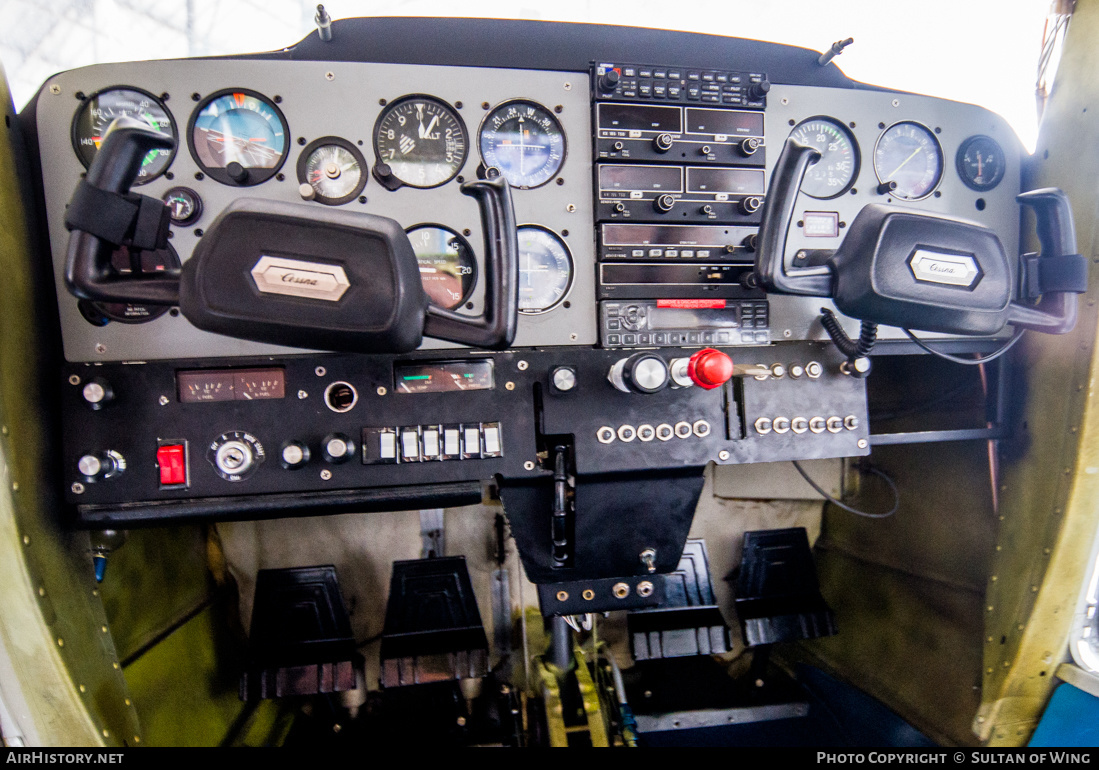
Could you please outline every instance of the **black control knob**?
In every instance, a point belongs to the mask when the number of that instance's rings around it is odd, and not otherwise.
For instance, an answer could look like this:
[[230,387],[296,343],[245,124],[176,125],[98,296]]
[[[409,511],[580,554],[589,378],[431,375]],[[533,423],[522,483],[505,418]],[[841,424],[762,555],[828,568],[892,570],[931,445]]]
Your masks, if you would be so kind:
[[93,410],[97,410],[101,409],[114,400],[115,395],[111,386],[108,381],[100,377],[96,377],[88,381],[84,386],[82,390],[82,396],[88,406]]
[[709,156],[712,152],[712,148],[708,145],[704,145],[699,148],[698,153],[702,156]]
[[762,144],[762,140],[757,137],[749,137],[741,141],[738,145],[738,150],[741,155],[745,157],[748,157],[754,154]]
[[622,151],[624,148],[624,143],[621,141],[615,141],[612,148],[616,151]]
[[393,175],[391,167],[387,164],[379,162],[372,168],[372,173],[376,180],[385,188],[391,190],[396,190],[402,186],[402,182]]
[[242,184],[247,181],[249,175],[248,171],[243,165],[236,161],[232,161],[226,165],[225,170],[230,179],[239,184]]
[[761,82],[750,84],[748,92],[751,100],[755,101],[762,100],[770,90],[771,86],[770,82],[764,78]]
[[656,198],[653,202],[654,209],[659,212],[666,213],[673,209],[675,202],[675,198],[669,194],[663,194]]
[[334,433],[326,436],[322,441],[322,446],[324,458],[327,462],[337,464],[345,462],[353,457],[355,450],[354,444],[350,438],[344,434],[338,433]]
[[626,204],[619,202],[614,205],[614,211],[618,213],[624,213],[627,209]]
[[617,70],[611,69],[606,72],[598,78],[598,88],[600,92],[607,94],[614,92],[619,84],[621,78],[620,74]]
[[126,462],[122,455],[112,449],[102,451],[90,452],[80,457],[77,462],[77,468],[81,477],[87,482],[93,483],[111,478],[122,473],[126,467]]
[[753,252],[756,250],[758,235],[754,233],[742,239],[741,246],[747,250]]
[[668,152],[672,147],[674,143],[672,135],[668,133],[661,133],[654,138],[652,143],[655,151],[662,154]]
[[762,199],[757,196],[747,196],[742,198],[738,205],[739,212],[746,215],[753,214],[761,208],[762,204]]
[[300,441],[292,440],[287,442],[282,446],[281,453],[281,462],[284,468],[295,470],[300,468],[307,464],[310,458],[310,451],[307,445]]
[[614,363],[608,374],[608,379],[615,388],[626,393],[652,394],[666,388],[670,380],[670,371],[668,365],[660,356],[650,353],[637,353]]
[[883,195],[891,193],[897,188],[897,181],[890,180],[890,181],[883,182],[877,186],[876,190],[878,194]]
[[699,213],[703,215],[709,216],[713,214],[713,207],[709,204],[705,204],[699,208]]

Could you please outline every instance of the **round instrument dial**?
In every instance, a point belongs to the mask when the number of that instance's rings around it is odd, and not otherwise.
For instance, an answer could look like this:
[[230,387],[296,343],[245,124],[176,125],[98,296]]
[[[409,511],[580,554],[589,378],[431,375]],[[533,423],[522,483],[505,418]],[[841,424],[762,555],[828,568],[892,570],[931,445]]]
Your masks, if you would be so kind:
[[479,141],[481,156],[486,167],[499,169],[510,185],[523,189],[535,188],[545,184],[557,175],[564,161],[566,148],[564,131],[555,116],[543,106],[535,102],[523,100],[513,100],[499,105],[485,117],[480,129]]
[[963,182],[972,189],[978,191],[987,191],[997,186],[1004,176],[1006,165],[1006,156],[1000,145],[990,137],[979,135],[966,139],[959,148],[956,158],[956,167]]
[[327,205],[339,205],[355,199],[363,189],[367,180],[365,172],[366,163],[360,151],[349,141],[336,137],[325,137],[314,141],[305,147],[298,159],[297,172],[299,182],[310,187],[313,192],[313,199]]
[[461,235],[441,225],[425,224],[408,228],[407,233],[418,261],[422,286],[432,304],[445,309],[455,309],[468,299],[476,282],[476,264],[471,247]]
[[[174,121],[161,101],[147,92],[134,88],[110,88],[97,92],[85,100],[75,115],[72,130],[72,140],[75,151],[85,167],[89,167],[94,159],[107,129],[114,120],[121,117],[129,117],[145,123],[162,133],[177,139],[177,131]],[[169,166],[174,156],[174,149],[157,149],[149,152],[144,159],[134,184],[141,185],[159,177]]]
[[943,154],[938,141],[928,128],[915,122],[906,121],[892,125],[881,134],[876,145],[874,157],[874,166],[878,179],[883,185],[895,182],[897,186],[888,193],[895,198],[906,200],[917,200],[929,196],[943,177]]
[[808,168],[800,188],[803,193],[818,199],[831,199],[846,193],[853,185],[859,172],[860,160],[857,143],[847,128],[834,119],[826,117],[814,117],[803,121],[794,128],[790,136],[801,143],[815,148],[823,155],[818,162]]
[[537,314],[551,310],[559,304],[567,294],[572,283],[573,267],[571,254],[566,244],[556,233],[540,225],[524,225],[517,228],[519,255],[519,311],[528,314]]
[[[111,321],[129,324],[139,324],[154,320],[169,311],[169,305],[126,303],[93,302],[82,300],[79,304],[81,312],[90,323],[101,326]],[[132,252],[125,246],[121,246],[112,253],[111,263],[117,272],[124,276],[136,273],[152,273],[170,270],[179,271],[181,263],[177,253],[170,244],[164,249]]]
[[417,188],[433,188],[448,182],[458,174],[465,162],[468,144],[468,136],[463,122],[455,110],[434,96],[405,96],[388,105],[379,117],[374,130],[374,147],[379,163],[389,167],[389,175],[405,185]]
[[195,223],[201,215],[203,208],[201,199],[196,192],[186,187],[174,187],[167,191],[161,198],[169,209],[170,220],[174,224],[180,226],[189,226]]
[[280,110],[264,95],[244,89],[227,89],[216,93],[203,100],[192,115],[188,131],[189,146],[196,162],[208,176],[222,183],[235,186],[254,186],[276,175],[288,155],[288,126]]

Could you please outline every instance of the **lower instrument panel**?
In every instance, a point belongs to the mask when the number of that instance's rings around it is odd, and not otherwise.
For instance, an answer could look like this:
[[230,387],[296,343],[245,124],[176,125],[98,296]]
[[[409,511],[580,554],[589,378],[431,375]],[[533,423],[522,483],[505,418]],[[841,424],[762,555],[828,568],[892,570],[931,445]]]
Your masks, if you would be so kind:
[[[439,353],[396,358],[337,355],[243,360],[229,367],[219,360],[66,366],[64,393],[64,464],[68,498],[86,521],[144,519],[184,515],[194,502],[229,511],[244,496],[300,495],[299,505],[325,507],[325,496],[340,490],[470,483],[500,477],[518,479],[545,476],[544,451],[549,442],[572,444],[578,475],[691,466],[859,455],[868,453],[865,383],[839,373],[840,359],[829,345],[806,343],[776,349],[748,348],[736,360],[756,365],[754,375],[738,376],[716,389],[667,387],[655,393],[620,392],[607,376],[628,351],[581,349],[491,353]],[[667,364],[698,351],[683,348],[652,351]]]

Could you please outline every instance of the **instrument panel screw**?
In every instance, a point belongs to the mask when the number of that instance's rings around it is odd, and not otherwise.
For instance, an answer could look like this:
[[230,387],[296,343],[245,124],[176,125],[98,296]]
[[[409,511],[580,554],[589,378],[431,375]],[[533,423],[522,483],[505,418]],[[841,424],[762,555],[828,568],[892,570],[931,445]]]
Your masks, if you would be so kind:
[[307,398],[308,397],[308,393],[304,390],[299,390],[297,394],[297,396],[299,400],[303,400]]
[[563,84],[564,90],[569,91],[573,88],[571,82],[566,82]]
[[79,376],[74,374],[69,377],[68,381],[70,384],[75,386],[80,384],[81,380]]
[[562,590],[557,592],[556,596],[557,600],[563,602],[568,600],[569,596],[567,591]]
[[861,449],[865,449],[868,445],[868,443],[866,439],[859,439],[857,443],[857,446]]
[[900,103],[898,99],[893,99],[891,103],[893,107],[899,107]]
[[327,374],[325,367],[321,366],[315,367],[315,375],[319,377],[323,377]]
[[78,495],[83,494],[85,490],[85,486],[80,482],[76,482],[72,484],[71,489],[73,493]]
[[718,454],[719,460],[726,461],[730,458],[730,453],[726,450],[721,450]]
[[515,383],[511,381],[507,381],[505,385],[505,389],[509,391],[513,391],[515,388]]
[[334,80],[335,76],[335,74],[331,71],[329,71],[325,73],[325,79],[329,81],[330,81]]
[[574,213],[576,210],[576,206],[571,203],[566,206],[566,211],[569,213]]
[[654,585],[649,581],[643,581],[637,585],[637,594],[643,598],[646,598],[652,595],[654,591]]
[[103,354],[106,352],[106,346],[101,343],[97,343],[94,348],[96,353]]
[[782,105],[788,105],[790,100],[786,97],[784,97],[780,100]]
[[524,360],[520,360],[517,364],[517,368],[521,371],[527,370],[529,366],[528,362]]
[[378,387],[376,391],[378,396],[384,396],[387,394],[387,390],[384,386],[382,387]]
[[161,406],[166,406],[169,402],[169,400],[167,396],[163,395],[159,397],[158,402]]
[[332,472],[327,469],[323,469],[320,473],[320,478],[326,481],[332,479]]
[[533,471],[535,467],[535,463],[532,461],[526,461],[523,465],[524,469],[528,471]]
[[787,329],[783,331],[783,335],[786,339],[792,336],[792,331],[788,329]]
[[576,341],[578,338],[578,334],[574,333],[570,333],[570,341]]
[[612,588],[612,594],[618,599],[624,599],[629,596],[630,590],[629,586],[623,582],[618,582]]
[[61,94],[61,89],[59,85],[54,84],[49,87],[50,94],[57,95]]

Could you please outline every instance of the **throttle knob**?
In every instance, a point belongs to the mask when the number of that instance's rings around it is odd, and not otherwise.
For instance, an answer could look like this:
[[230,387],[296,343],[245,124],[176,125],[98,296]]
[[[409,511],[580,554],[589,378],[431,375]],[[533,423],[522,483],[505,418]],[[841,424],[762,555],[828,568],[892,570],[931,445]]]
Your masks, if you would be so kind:
[[615,388],[623,392],[649,394],[658,392],[668,386],[670,375],[668,366],[660,356],[649,353],[637,353],[627,358],[621,359],[612,366],[608,374],[608,379]]
[[707,348],[697,352],[690,357],[687,367],[687,373],[692,382],[701,388],[709,390],[719,387],[729,380],[734,375],[734,365],[732,360],[727,354],[712,348]]

